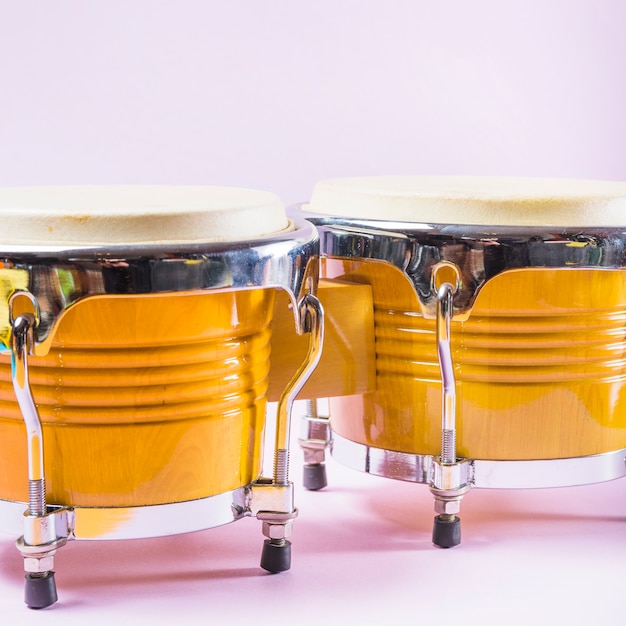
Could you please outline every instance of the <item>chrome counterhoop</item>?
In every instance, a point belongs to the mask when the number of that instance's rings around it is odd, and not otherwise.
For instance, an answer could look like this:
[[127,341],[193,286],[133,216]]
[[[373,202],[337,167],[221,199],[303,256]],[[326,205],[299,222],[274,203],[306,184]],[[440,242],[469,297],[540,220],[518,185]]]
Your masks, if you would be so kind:
[[[291,300],[298,333],[301,327],[299,302],[306,294],[314,291],[318,274],[319,237],[314,226],[302,219],[292,220],[293,228],[257,239],[239,242],[215,242],[154,246],[120,246],[77,248],[53,246],[19,246],[3,244],[0,249],[0,263],[4,283],[9,285],[9,292],[1,295],[8,298],[16,291],[27,291],[40,303],[41,319],[34,333],[34,350],[37,355],[45,354],[59,318],[70,306],[87,297],[113,295],[132,295],[182,292],[187,293],[263,288],[280,288],[287,292]],[[0,319],[0,352],[8,353],[11,328],[8,319]]]
[[586,268],[613,269],[626,267],[626,229],[600,226],[582,229],[578,227],[520,226],[513,227],[401,222],[338,217],[309,212],[303,204],[293,209],[289,214],[305,218],[315,225],[320,232],[321,254],[327,257],[347,259],[384,261],[401,270],[411,283],[419,299],[423,317],[436,319],[437,299],[431,288],[431,278],[434,266],[442,262],[452,263],[460,269],[462,283],[453,300],[455,320],[466,320],[479,292],[488,280],[508,270],[528,268]]

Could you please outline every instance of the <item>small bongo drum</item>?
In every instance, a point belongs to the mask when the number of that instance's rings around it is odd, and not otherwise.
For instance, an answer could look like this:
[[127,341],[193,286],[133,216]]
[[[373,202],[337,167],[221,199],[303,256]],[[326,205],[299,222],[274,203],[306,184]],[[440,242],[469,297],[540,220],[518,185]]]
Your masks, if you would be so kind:
[[377,177],[323,181],[315,187],[310,203],[297,210],[320,229],[323,276],[370,285],[373,292],[376,382],[367,393],[330,399],[331,454],[341,463],[375,475],[428,484],[435,497],[434,543],[445,548],[460,542],[459,499],[472,487],[510,488],[567,486],[609,480],[626,475],[626,183],[592,181],[451,177]]
[[[251,514],[262,520],[266,537],[261,565],[272,572],[289,569],[289,528],[296,513],[287,472],[289,414],[293,398],[314,367],[321,338],[321,313],[316,299],[318,238],[311,223],[289,221],[278,198],[266,192],[231,188],[115,186],[0,189],[0,345],[4,354],[0,361],[0,514],[2,530],[24,534],[17,544],[25,558],[27,605],[43,607],[55,602],[52,556],[67,539],[110,539],[160,536],[210,528]],[[284,390],[277,415],[274,477],[261,479],[273,306],[276,289],[286,292],[297,332],[311,335],[306,361]]]

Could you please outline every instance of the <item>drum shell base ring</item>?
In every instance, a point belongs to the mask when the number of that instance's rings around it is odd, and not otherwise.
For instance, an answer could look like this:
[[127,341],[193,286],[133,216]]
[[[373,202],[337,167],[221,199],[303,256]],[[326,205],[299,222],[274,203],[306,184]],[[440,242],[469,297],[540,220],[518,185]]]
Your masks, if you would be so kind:
[[[626,448],[601,454],[558,459],[513,460],[470,459],[471,471],[471,486],[477,488],[514,489],[528,489],[563,487],[598,483],[616,479],[626,476]],[[369,474],[410,482],[430,484],[431,469],[435,456],[412,454],[382,449],[351,441],[334,433],[330,445],[332,457],[341,464]]]

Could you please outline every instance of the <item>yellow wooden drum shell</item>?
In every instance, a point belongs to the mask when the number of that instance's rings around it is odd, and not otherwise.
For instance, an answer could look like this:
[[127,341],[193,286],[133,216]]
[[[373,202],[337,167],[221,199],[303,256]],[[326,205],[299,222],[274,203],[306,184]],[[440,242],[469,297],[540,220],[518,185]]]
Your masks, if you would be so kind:
[[[481,290],[467,322],[452,321],[451,328],[457,392],[457,449],[460,456],[485,459],[551,459],[595,454],[626,448],[626,270],[533,268],[507,271],[490,280]],[[418,299],[405,274],[391,265],[377,261],[344,261],[328,259],[325,275],[372,286],[374,303],[376,360],[376,389],[362,395],[332,398],[330,403],[332,428],[337,434],[355,442],[379,448],[415,454],[439,454],[441,442],[441,388],[436,349],[434,320],[426,320],[421,314]]]
[[[238,488],[256,479],[260,474],[269,365],[270,327],[275,290],[260,289],[219,293],[99,297],[88,298],[71,307],[62,317],[48,356],[29,359],[32,391],[43,423],[48,501],[75,506],[135,506],[176,502],[206,497]],[[0,498],[27,501],[26,431],[12,389],[9,357],[1,357],[0,368]]]

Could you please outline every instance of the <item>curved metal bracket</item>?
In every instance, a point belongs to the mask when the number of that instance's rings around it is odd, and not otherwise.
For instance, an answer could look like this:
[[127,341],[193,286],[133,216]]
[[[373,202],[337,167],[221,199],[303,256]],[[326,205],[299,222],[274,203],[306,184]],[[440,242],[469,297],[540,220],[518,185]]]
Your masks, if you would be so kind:
[[436,325],[437,345],[438,357],[442,383],[442,441],[441,462],[445,465],[455,464],[456,460],[456,385],[450,339],[450,324],[452,316],[452,300],[455,289],[452,284],[445,282],[437,289],[437,300],[438,304]]
[[[9,304],[9,316],[12,328],[11,342],[12,362],[12,381],[17,401],[25,423],[27,434],[27,448],[29,491],[29,514],[33,516],[42,516],[46,514],[43,436],[42,423],[31,390],[29,380],[28,357],[32,352],[34,340],[34,331],[39,321],[39,304],[32,294],[25,292],[16,292],[11,298]],[[15,302],[21,298],[25,298],[30,301],[34,311],[14,316]]]
[[[93,247],[81,249],[55,246],[22,246],[0,245],[0,297],[10,295],[20,289],[27,289],[41,305],[40,321],[33,331],[35,355],[46,355],[58,321],[67,309],[85,298],[98,296],[204,292],[267,288],[283,289],[289,294],[296,316],[296,326],[300,327],[298,302],[310,289],[310,282],[317,279],[318,271],[319,237],[315,227],[303,219],[293,220],[291,229],[254,240],[235,242],[209,242],[205,243],[155,246],[130,246]],[[10,322],[0,309],[0,342],[10,335]],[[0,344],[0,351],[9,352],[8,346]]]
[[292,408],[294,400],[313,372],[320,359],[324,336],[323,308],[317,297],[311,294],[306,294],[300,301],[298,307],[301,332],[306,332],[310,334],[309,344],[307,354],[303,363],[294,375],[281,395],[277,409],[275,455],[274,460],[273,483],[280,485],[287,484],[288,480],[289,446]]
[[454,319],[467,320],[479,292],[487,281],[506,271],[529,268],[582,268],[613,269],[626,268],[626,233],[623,228],[598,226],[581,231],[580,227],[519,226],[515,227],[413,223],[338,217],[308,212],[305,206],[292,208],[289,214],[303,217],[315,225],[320,232],[321,252],[324,256],[361,261],[369,259],[388,263],[403,272],[412,285],[420,303],[422,315],[429,319],[436,319],[437,298],[431,287],[431,277],[435,266],[443,262],[451,262],[460,269],[463,284],[453,297]]

